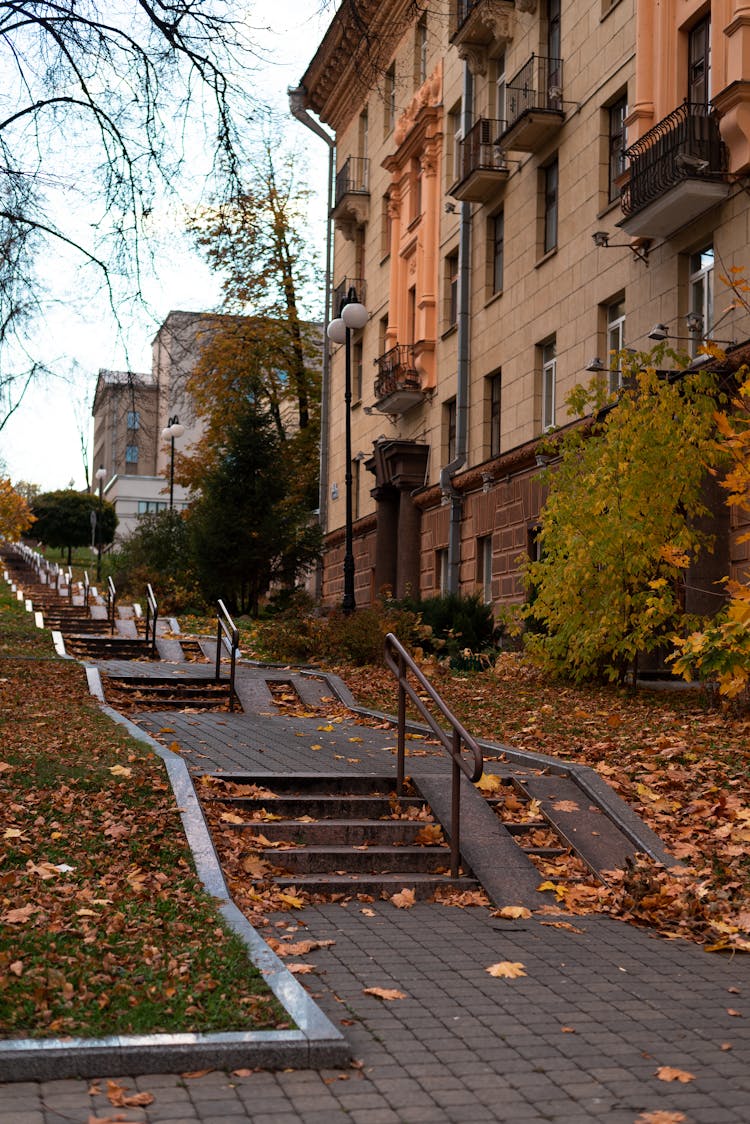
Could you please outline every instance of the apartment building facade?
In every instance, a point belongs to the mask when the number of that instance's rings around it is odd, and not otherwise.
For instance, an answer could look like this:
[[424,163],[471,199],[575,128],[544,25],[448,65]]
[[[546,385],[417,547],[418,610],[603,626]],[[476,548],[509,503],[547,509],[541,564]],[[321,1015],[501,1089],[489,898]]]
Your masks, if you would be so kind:
[[[301,81],[306,107],[335,133],[333,316],[352,289],[368,310],[368,323],[351,336],[351,464],[345,464],[344,346],[332,349],[328,383],[320,507],[326,539],[322,597],[331,604],[340,600],[343,580],[346,475],[352,479],[356,602],[367,605],[386,587],[396,592],[478,591],[496,606],[522,599],[517,560],[533,551],[542,497],[537,460],[540,438],[569,422],[565,401],[569,390],[598,370],[615,391],[620,375],[613,357],[622,347],[646,351],[660,338],[695,355],[706,336],[739,343],[748,337],[750,320],[717,278],[748,266],[750,138],[750,7],[744,0],[587,0],[435,0],[415,6],[407,0],[358,0],[359,25],[344,0]],[[701,612],[716,602],[699,596],[730,563],[736,569],[746,562],[747,545],[720,525],[721,550],[695,575],[693,608]]]

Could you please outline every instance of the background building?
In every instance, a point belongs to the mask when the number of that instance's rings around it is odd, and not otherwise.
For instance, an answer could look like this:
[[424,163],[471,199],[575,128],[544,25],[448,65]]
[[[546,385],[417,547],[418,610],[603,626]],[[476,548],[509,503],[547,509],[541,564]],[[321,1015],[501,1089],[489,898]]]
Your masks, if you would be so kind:
[[[748,196],[743,184],[749,168],[750,22],[739,0],[672,0],[656,5],[645,0],[459,0],[413,5],[404,0],[357,0],[365,34],[344,0],[303,78],[306,106],[334,131],[336,139],[334,309],[352,286],[369,311],[368,323],[352,337],[352,462],[344,464],[343,347],[333,350],[325,411],[328,427],[323,473],[326,550],[322,592],[329,603],[342,598],[346,473],[353,474],[356,604],[369,603],[383,587],[429,595],[442,590],[478,591],[497,606],[521,598],[517,559],[534,551],[541,495],[536,461],[540,437],[568,423],[565,396],[599,367],[615,390],[621,377],[613,356],[623,346],[647,351],[659,337],[694,354],[707,335],[738,344],[748,336],[748,316],[717,278],[748,266]],[[689,610],[715,609],[714,579],[745,562],[746,551],[717,498],[718,550],[690,575]]]

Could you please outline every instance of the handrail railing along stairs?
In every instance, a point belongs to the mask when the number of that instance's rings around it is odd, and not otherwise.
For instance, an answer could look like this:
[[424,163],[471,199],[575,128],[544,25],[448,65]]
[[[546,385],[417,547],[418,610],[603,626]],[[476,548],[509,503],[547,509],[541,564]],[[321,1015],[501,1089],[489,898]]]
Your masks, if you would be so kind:
[[[451,853],[451,877],[458,878],[460,863],[460,777],[462,772],[473,783],[481,778],[483,770],[483,754],[481,748],[447,706],[394,634],[390,633],[385,637],[385,662],[398,681],[397,795],[402,796],[405,777],[406,703],[407,695],[452,760],[452,772],[450,841]],[[445,729],[428,709],[424,699],[407,679],[410,672],[419,685],[422,695],[426,695],[451,729]],[[468,761],[464,755],[462,745],[469,751]]]

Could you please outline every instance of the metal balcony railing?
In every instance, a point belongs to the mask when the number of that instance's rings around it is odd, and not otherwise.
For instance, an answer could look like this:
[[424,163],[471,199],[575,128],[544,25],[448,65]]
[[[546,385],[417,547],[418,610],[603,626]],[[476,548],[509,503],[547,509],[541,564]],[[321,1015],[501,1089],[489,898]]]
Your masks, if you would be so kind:
[[375,360],[379,372],[376,378],[374,391],[376,401],[385,398],[389,395],[405,389],[421,390],[420,378],[415,366],[414,345],[397,345]]
[[720,136],[718,120],[711,106],[686,101],[624,151],[629,163],[629,182],[622,188],[621,197],[622,210],[626,216],[634,214],[659,198],[678,183],[689,178],[703,178],[716,180],[717,175],[727,171],[727,150]]
[[366,304],[366,281],[362,278],[345,277],[334,288],[332,294],[332,314],[335,318],[339,316],[345,300],[352,289],[354,290],[357,300],[361,303]]
[[506,85],[506,105],[508,118],[506,129],[510,129],[523,115],[533,110],[562,111],[562,59],[549,58],[532,54],[528,61]]
[[497,142],[500,135],[506,129],[506,122],[484,118],[479,118],[459,144],[457,175],[460,182],[473,173],[480,171],[505,171],[507,166]]
[[336,175],[335,194],[335,201],[334,206],[338,206],[344,197],[348,194],[362,194],[369,195],[369,159],[364,157],[349,157]]

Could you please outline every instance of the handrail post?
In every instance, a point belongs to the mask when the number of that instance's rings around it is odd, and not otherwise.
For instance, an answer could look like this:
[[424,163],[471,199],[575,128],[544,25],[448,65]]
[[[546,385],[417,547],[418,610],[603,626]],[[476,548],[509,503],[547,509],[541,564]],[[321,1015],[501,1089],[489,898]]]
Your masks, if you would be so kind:
[[232,642],[230,668],[229,712],[233,712],[234,708],[234,700],[236,696],[235,685],[236,653],[238,649],[239,633],[236,627],[232,628]]
[[459,732],[454,729],[452,743],[452,777],[451,810],[451,877],[455,879],[459,877],[460,851],[460,780],[461,772],[459,764],[461,749]]
[[399,692],[398,697],[398,730],[397,753],[397,794],[400,798],[403,794],[405,774],[405,735],[406,713],[406,693],[404,687],[404,681],[406,673],[403,658],[399,653],[398,660],[398,666],[399,670],[398,683]]
[[110,626],[110,633],[114,636],[115,628],[115,617],[116,591],[114,583],[110,575],[107,580],[108,584],[107,601],[108,599],[108,615]]
[[220,612],[220,606],[219,608],[219,614],[217,617],[217,632],[216,649],[215,672],[215,682],[218,683],[221,681],[221,656],[222,634],[222,628]]

